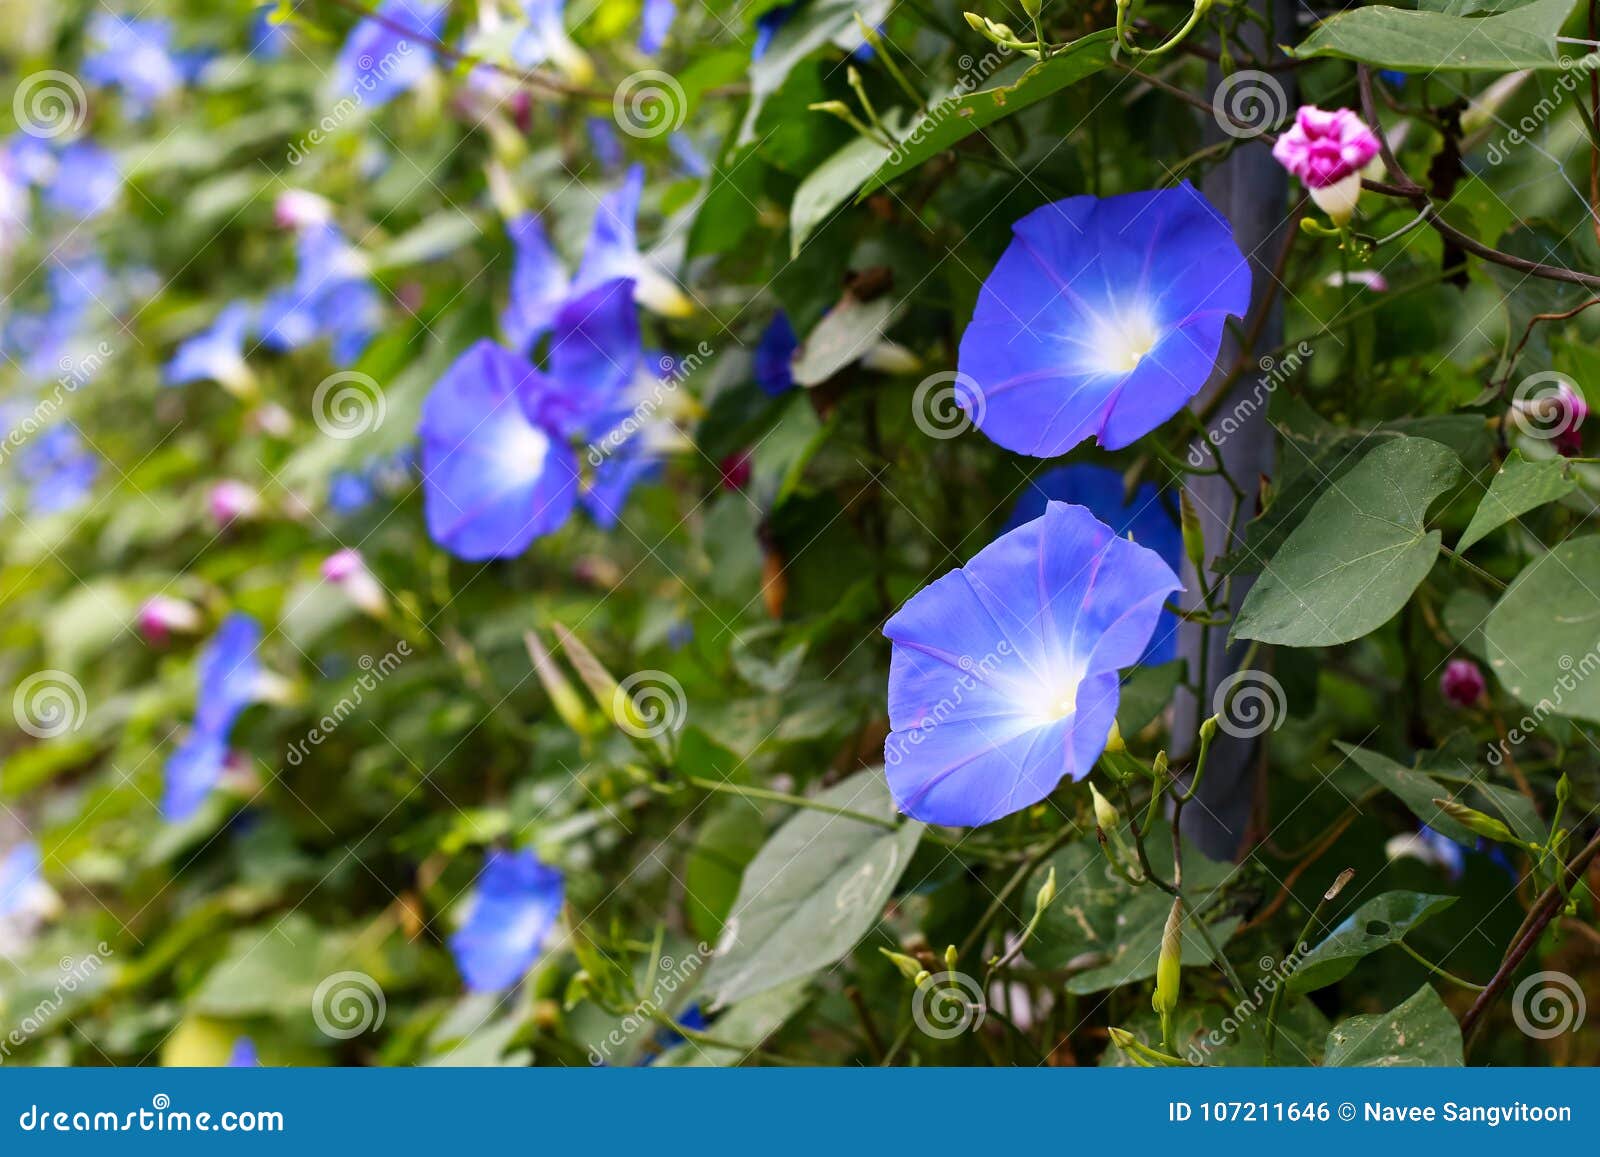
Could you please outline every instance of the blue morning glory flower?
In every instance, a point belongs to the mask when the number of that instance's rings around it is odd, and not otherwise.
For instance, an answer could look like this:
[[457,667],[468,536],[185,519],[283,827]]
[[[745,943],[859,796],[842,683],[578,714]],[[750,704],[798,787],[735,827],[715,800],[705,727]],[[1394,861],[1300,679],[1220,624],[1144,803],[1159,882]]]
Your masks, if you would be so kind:
[[550,328],[569,293],[570,281],[560,258],[549,241],[540,216],[526,212],[507,222],[507,231],[515,249],[510,284],[510,302],[501,316],[501,328],[508,346],[519,353],[527,353]]
[[891,729],[884,751],[890,790],[900,810],[921,821],[950,825],[980,825],[1027,807],[1046,797],[1063,778],[1085,778],[1105,746],[1119,700],[1119,670],[1137,663],[1147,645],[1167,596],[1183,588],[1170,567],[1153,551],[1119,537],[1084,508],[1051,501],[1042,516],[994,540],[964,567],[945,575],[909,599],[883,628],[893,644],[888,694]]
[[[432,67],[433,55],[429,43],[439,41],[448,4],[434,0],[386,0],[375,10],[387,23],[368,17],[352,28],[334,63],[333,86],[337,92],[353,94],[359,102],[370,107],[380,107],[415,85]],[[412,31],[410,35],[397,31],[395,25]]]
[[[1053,468],[1034,479],[1017,503],[1002,531],[1009,531],[1042,515],[1049,500],[1082,506],[1121,537],[1128,538],[1158,554],[1175,573],[1181,569],[1183,554],[1181,528],[1161,499],[1160,489],[1149,481],[1140,486],[1131,500],[1124,504],[1123,476],[1113,469],[1085,463]],[[1176,658],[1178,618],[1164,610],[1149,646],[1141,660],[1144,664],[1161,664]]]
[[260,1063],[258,1051],[256,1046],[251,1038],[245,1036],[237,1039],[234,1043],[226,1067],[258,1067]]
[[122,88],[135,115],[141,115],[163,98],[183,85],[193,71],[172,51],[172,25],[166,20],[141,19],[99,11],[88,23],[87,52],[82,64],[82,74],[90,83]]
[[474,992],[499,992],[519,982],[537,959],[546,938],[559,917],[564,891],[562,872],[541,862],[533,852],[510,852],[491,850],[484,870],[478,881],[465,924],[450,939],[450,947],[468,989]]
[[605,282],[629,278],[635,282],[635,298],[641,306],[664,316],[685,317],[692,313],[693,305],[674,280],[640,253],[637,242],[636,222],[644,181],[644,167],[636,164],[630,168],[621,186],[601,199],[580,267],[574,281],[574,292],[586,292]]
[[259,697],[265,673],[256,654],[262,638],[259,626],[248,614],[230,613],[200,653],[197,662],[197,700],[192,732],[169,756],[164,769],[163,813],[169,820],[180,821],[192,816],[221,780],[228,757],[228,736],[241,713]]
[[644,0],[638,44],[639,51],[646,55],[655,55],[664,44],[677,17],[677,0]]
[[30,896],[40,881],[41,858],[38,846],[31,841],[19,844],[8,851],[4,857],[0,857],[0,917],[6,917],[20,911],[28,905]]
[[458,557],[473,561],[517,556],[536,538],[559,528],[567,520],[576,498],[578,468],[562,420],[551,412],[556,390],[550,379],[525,359],[483,339],[459,356],[424,400],[420,423],[425,513],[430,537]]
[[293,286],[269,295],[262,307],[260,326],[263,345],[284,352],[325,337],[330,339],[334,361],[345,365],[358,359],[376,332],[381,320],[381,301],[371,281],[361,254],[348,242],[338,228],[330,223],[303,229],[297,241],[297,274]]
[[525,69],[532,69],[548,63],[554,65],[578,84],[586,84],[594,77],[593,65],[587,56],[573,41],[566,30],[564,16],[565,0],[522,0],[522,9],[527,22],[512,44],[511,55],[516,64]]
[[209,328],[184,340],[178,347],[165,369],[164,378],[168,386],[212,379],[235,392],[248,389],[254,378],[244,359],[244,342],[253,322],[254,311],[247,302],[232,302],[218,314]]
[[760,60],[766,53],[778,31],[784,26],[801,5],[801,0],[770,9],[760,15],[756,22],[756,35],[751,54],[751,61]]
[[669,150],[678,163],[680,169],[685,175],[701,181],[711,174],[711,165],[700,152],[691,138],[684,132],[678,131],[670,134],[667,139]]
[[776,311],[761,337],[753,355],[753,374],[756,382],[768,395],[778,396],[792,388],[793,380],[791,365],[793,357],[799,346],[799,341],[786,313],[781,309]]
[[291,42],[291,31],[287,22],[275,22],[271,16],[277,9],[276,3],[267,3],[257,7],[252,17],[250,26],[251,42],[250,54],[265,60],[276,60],[284,55]]
[[585,126],[591,152],[604,170],[613,171],[622,168],[625,159],[622,143],[616,131],[613,116],[593,116],[586,119]]
[[28,507],[31,513],[43,516],[57,513],[77,507],[88,498],[99,472],[98,457],[70,425],[54,425],[26,443],[18,459],[18,473],[29,486]]
[[336,514],[349,515],[359,513],[372,505],[376,497],[374,485],[366,475],[354,471],[342,470],[330,475],[327,502],[328,508]]
[[1246,313],[1252,276],[1224,218],[1187,181],[1174,188],[1103,198],[1077,196],[1041,207],[1015,223],[1013,240],[987,279],[960,347],[958,368],[968,385],[959,400],[987,436],[1008,450],[1043,457],[1059,456],[1091,436],[1110,449],[1123,448],[1172,417],[1211,377],[1227,318]]
[[98,215],[118,202],[122,184],[122,174],[114,156],[107,150],[91,141],[80,140],[62,147],[57,154],[54,171],[43,190],[44,202],[52,208],[80,219],[87,219]]

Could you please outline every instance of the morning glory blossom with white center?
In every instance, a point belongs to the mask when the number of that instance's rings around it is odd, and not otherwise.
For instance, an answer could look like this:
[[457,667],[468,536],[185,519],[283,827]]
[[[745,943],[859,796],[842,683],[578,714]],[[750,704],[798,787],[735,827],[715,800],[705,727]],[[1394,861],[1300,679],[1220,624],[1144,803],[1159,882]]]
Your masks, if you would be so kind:
[[1171,418],[1203,387],[1213,372],[1227,319],[1245,314],[1250,302],[1251,274],[1223,216],[1186,181],[1174,188],[1109,197],[1077,196],[1040,207],[1014,224],[1012,241],[986,280],[960,346],[958,368],[967,386],[959,400],[988,438],[1016,453],[1056,457],[1091,437],[1110,450],[1125,447]]
[[629,171],[620,187],[601,198],[592,229],[574,284],[574,293],[582,293],[610,280],[631,279],[635,284],[635,298],[642,307],[662,316],[680,318],[693,314],[693,303],[670,275],[641,253],[638,247],[636,222],[644,183],[644,167],[635,164]]
[[254,321],[254,310],[247,302],[232,302],[218,314],[210,327],[182,342],[167,365],[164,376],[167,385],[177,385],[206,380],[216,381],[234,394],[246,394],[254,387],[255,377],[244,359],[244,343]]
[[450,939],[450,947],[468,989],[474,992],[499,992],[519,982],[537,959],[549,933],[559,916],[564,894],[564,879],[559,869],[542,863],[533,852],[511,852],[492,850],[470,901],[470,910],[461,928]]
[[1119,671],[1140,661],[1169,596],[1183,588],[1173,570],[1156,552],[1122,538],[1082,507],[1051,501],[1040,517],[997,538],[962,568],[945,575],[910,598],[883,628],[893,644],[888,692],[891,732],[885,746],[885,766],[892,795],[901,812],[926,822],[960,826],[985,824],[1037,803],[1065,779],[1082,780],[1104,749],[1119,701]]

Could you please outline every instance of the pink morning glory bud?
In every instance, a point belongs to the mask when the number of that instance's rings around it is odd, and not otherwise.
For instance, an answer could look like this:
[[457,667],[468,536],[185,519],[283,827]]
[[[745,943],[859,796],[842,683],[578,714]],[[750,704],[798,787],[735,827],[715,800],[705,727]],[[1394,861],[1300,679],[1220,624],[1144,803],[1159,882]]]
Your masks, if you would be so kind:
[[1440,689],[1443,696],[1457,707],[1470,708],[1477,704],[1486,692],[1486,684],[1482,672],[1475,663],[1467,659],[1452,659],[1447,665],[1440,679]]
[[237,520],[250,518],[259,512],[261,505],[259,495],[245,483],[234,480],[223,480],[213,485],[208,496],[208,505],[213,520],[223,528]]
[[367,567],[363,558],[357,550],[346,548],[327,557],[320,568],[326,580],[342,588],[354,604],[363,611],[375,617],[382,617],[387,611],[387,601],[381,586]]
[[752,475],[751,455],[748,449],[726,456],[719,464],[723,489],[731,491],[742,491],[749,485]]
[[333,217],[333,206],[327,199],[315,193],[304,190],[290,188],[280,193],[274,202],[274,216],[276,224],[283,229],[299,230],[328,223]]
[[202,620],[199,610],[192,604],[184,600],[164,595],[156,595],[147,600],[140,609],[137,619],[139,629],[147,641],[156,644],[164,643],[172,633],[193,633],[200,629]]
[[1372,130],[1350,109],[1327,111],[1306,104],[1297,111],[1294,125],[1278,139],[1273,148],[1273,157],[1305,185],[1313,200],[1338,223],[1343,224],[1352,217],[1360,192],[1361,170],[1379,151],[1379,142]]

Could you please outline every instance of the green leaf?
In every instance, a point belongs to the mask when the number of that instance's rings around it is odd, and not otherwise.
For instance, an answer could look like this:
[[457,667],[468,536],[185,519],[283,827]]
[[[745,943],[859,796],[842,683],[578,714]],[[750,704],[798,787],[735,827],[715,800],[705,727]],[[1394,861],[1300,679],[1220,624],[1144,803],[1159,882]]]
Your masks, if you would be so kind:
[[1454,792],[1423,772],[1405,767],[1379,754],[1341,742],[1335,745],[1378,783],[1395,795],[1409,808],[1419,821],[1446,836],[1467,845],[1476,844],[1476,835],[1438,808],[1432,800],[1453,797]]
[[[834,211],[849,200],[864,180],[879,168],[890,155],[890,149],[876,139],[858,136],[810,173],[795,192],[790,214],[791,238],[791,255],[797,258],[805,242],[815,230],[825,223]],[[891,122],[889,131],[894,132],[897,126]]]
[[1600,679],[1589,678],[1600,666],[1600,594],[1594,589],[1593,576],[1600,573],[1600,537],[1592,536],[1568,541],[1536,559],[1520,573],[1495,606],[1483,628],[1489,663],[1504,687],[1521,702],[1537,710],[1600,723]]
[[897,302],[891,297],[881,296],[865,303],[847,294],[840,302],[825,314],[806,336],[793,361],[792,371],[795,384],[807,387],[818,385],[863,356],[880,341],[897,313]]
[[1491,16],[1475,17],[1374,5],[1347,10],[1323,22],[1289,55],[1300,58],[1328,56],[1368,63],[1376,67],[1427,71],[1456,70],[1507,72],[1523,69],[1559,69],[1564,67],[1558,58],[1556,36],[1573,7],[1573,0],[1535,0],[1514,10]]
[[1289,991],[1299,993],[1314,991],[1336,982],[1349,973],[1361,959],[1397,942],[1419,925],[1456,902],[1456,897],[1394,891],[1381,894],[1364,904],[1338,925],[1328,937],[1309,951],[1288,979]]
[[734,800],[716,810],[701,827],[684,863],[683,871],[686,917],[695,935],[714,941],[721,932],[726,916],[736,897],[742,872],[760,848],[760,826],[754,821],[759,814],[747,801]]
[[[1076,974],[1067,981],[1067,991],[1078,994],[1090,994],[1148,979],[1155,975],[1164,928],[1172,907],[1172,897],[1151,887],[1142,890],[1117,913],[1115,941],[1110,961]],[[1182,963],[1190,968],[1212,963],[1212,953],[1191,919],[1185,919],[1182,929]],[[1211,936],[1219,945],[1226,944],[1241,923],[1240,917],[1230,916],[1207,924]]]
[[1432,987],[1425,984],[1417,993],[1386,1014],[1354,1016],[1338,1024],[1328,1035],[1323,1067],[1460,1066],[1464,1064],[1463,1043],[1459,1025]]
[[1070,85],[1110,65],[1116,34],[1109,28],[1086,35],[1043,62],[1031,67],[1013,83],[957,95],[935,106],[904,135],[900,145],[868,179],[859,196],[865,196],[987,126],[1051,96]]
[[1564,459],[1556,458],[1530,462],[1517,450],[1512,450],[1506,461],[1491,481],[1489,489],[1456,546],[1457,552],[1463,552],[1502,525],[1542,505],[1561,499],[1576,489],[1576,483],[1566,476]]
[[750,101],[737,143],[741,146],[757,141],[755,126],[763,105],[783,84],[792,69],[812,53],[830,43],[837,36],[853,27],[857,10],[869,26],[881,23],[889,6],[887,0],[818,0],[787,20],[773,37],[765,53],[749,67]]
[[718,1018],[707,1033],[717,1039],[739,1047],[718,1047],[687,1041],[670,1049],[659,1057],[655,1063],[658,1067],[726,1067],[738,1065],[801,1008],[807,1000],[808,979],[800,978],[763,993],[740,1001]]
[[1233,626],[1233,637],[1293,646],[1330,646],[1358,639],[1385,623],[1401,609],[1435,563],[1441,539],[1440,532],[1424,529],[1428,508],[1458,481],[1462,470],[1454,454],[1440,443],[1418,438],[1400,438],[1380,445],[1322,496],[1270,560],[1246,600]]
[[[893,888],[908,865],[924,826],[909,821],[894,831],[843,816],[810,809],[800,811],[780,827],[748,866],[705,983],[717,1006],[725,1005],[826,967],[844,957],[877,922]],[[819,795],[819,802],[892,820],[895,812],[882,769],[866,769]]]
[[1157,718],[1170,702],[1185,670],[1185,665],[1181,659],[1153,667],[1139,666],[1130,674],[1121,689],[1121,696],[1117,714],[1118,727],[1124,736],[1135,735]]

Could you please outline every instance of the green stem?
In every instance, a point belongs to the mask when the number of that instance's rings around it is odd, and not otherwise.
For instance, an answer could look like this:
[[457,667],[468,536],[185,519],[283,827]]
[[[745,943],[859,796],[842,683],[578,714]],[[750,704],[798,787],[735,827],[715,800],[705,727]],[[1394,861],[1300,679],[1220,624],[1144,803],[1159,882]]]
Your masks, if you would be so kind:
[[707,791],[729,794],[823,812],[869,824],[890,831],[898,830],[900,825],[893,820],[821,802],[810,798],[768,789],[685,775],[684,782]]
[[1455,975],[1425,958],[1402,939],[1395,942],[1404,952],[1430,972],[1459,986],[1480,993],[1484,991],[1486,986],[1471,982]]

